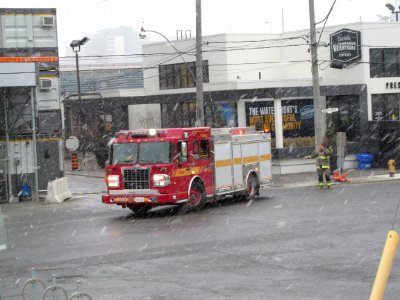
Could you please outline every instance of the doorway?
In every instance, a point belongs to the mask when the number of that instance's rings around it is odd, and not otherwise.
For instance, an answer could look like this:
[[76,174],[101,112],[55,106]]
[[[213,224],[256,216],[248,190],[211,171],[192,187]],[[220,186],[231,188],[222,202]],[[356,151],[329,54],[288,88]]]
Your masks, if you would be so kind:
[[346,132],[347,141],[357,141],[360,137],[360,113],[359,96],[353,95],[348,95],[346,96],[332,96],[326,98],[327,108],[338,108],[338,111],[327,115],[326,119],[327,123],[327,131],[335,133],[338,132]]

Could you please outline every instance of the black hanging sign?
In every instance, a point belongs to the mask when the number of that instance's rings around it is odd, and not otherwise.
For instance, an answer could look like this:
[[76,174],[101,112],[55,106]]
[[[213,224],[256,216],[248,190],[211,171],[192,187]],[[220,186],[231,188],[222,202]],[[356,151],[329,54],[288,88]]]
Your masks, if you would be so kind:
[[331,60],[336,62],[349,63],[361,58],[361,32],[348,29],[342,29],[332,34],[331,33],[330,38]]

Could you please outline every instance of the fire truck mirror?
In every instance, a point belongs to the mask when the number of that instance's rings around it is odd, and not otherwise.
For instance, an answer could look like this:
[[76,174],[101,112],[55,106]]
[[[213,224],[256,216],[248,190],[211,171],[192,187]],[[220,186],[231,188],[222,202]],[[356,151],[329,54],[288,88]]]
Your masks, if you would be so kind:
[[177,145],[177,157],[178,163],[182,163],[187,162],[188,157],[187,159],[188,154],[187,149],[187,143],[183,141],[179,141]]
[[186,142],[182,142],[181,147],[181,151],[182,157],[186,162],[188,154],[187,149],[187,144]]

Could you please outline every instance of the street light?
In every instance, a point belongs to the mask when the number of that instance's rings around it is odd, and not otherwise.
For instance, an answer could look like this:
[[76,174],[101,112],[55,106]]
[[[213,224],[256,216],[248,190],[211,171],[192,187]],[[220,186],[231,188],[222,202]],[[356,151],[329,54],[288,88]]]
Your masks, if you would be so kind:
[[[391,12],[391,13],[396,15],[396,22],[400,21],[399,20],[399,15],[400,11],[395,11],[396,8],[392,5],[393,4],[388,3],[385,5]],[[400,10],[400,5],[399,8]]]
[[78,119],[78,124],[80,123],[81,119],[82,110],[81,103],[81,93],[80,84],[79,67],[79,63],[78,52],[80,52],[81,48],[81,46],[85,45],[89,40],[89,38],[88,37],[84,37],[80,40],[73,40],[70,44],[70,46],[75,54],[76,62],[77,81],[78,95],[78,104],[79,108]]

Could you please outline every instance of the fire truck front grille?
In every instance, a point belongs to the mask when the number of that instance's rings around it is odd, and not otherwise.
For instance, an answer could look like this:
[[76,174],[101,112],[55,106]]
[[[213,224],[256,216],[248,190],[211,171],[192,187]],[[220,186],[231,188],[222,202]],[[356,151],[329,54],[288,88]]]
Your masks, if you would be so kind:
[[125,169],[124,171],[123,169],[124,185],[124,189],[149,189],[150,187],[150,170],[148,169]]

